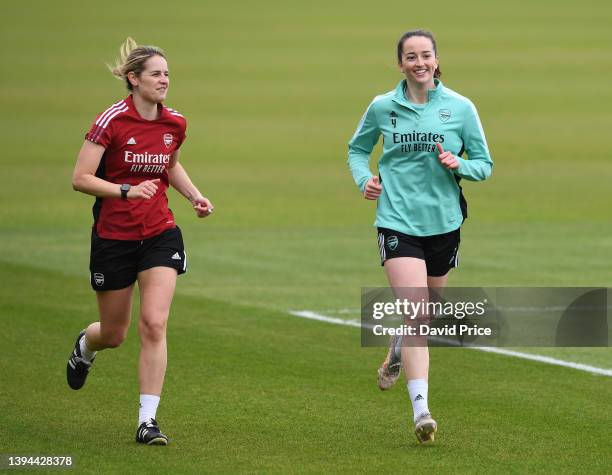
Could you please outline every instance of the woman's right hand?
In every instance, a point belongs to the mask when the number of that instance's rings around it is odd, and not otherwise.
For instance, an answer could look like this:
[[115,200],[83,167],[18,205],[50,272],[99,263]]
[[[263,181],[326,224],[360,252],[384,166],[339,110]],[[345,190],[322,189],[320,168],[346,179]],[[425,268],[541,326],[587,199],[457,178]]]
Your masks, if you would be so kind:
[[379,176],[372,176],[368,181],[365,186],[363,195],[365,199],[372,200],[376,200],[381,195],[382,191],[382,185],[379,180]]
[[155,194],[158,188],[158,184],[161,179],[155,179],[151,180],[146,180],[142,182],[137,185],[131,187],[127,194],[127,199],[151,199]]

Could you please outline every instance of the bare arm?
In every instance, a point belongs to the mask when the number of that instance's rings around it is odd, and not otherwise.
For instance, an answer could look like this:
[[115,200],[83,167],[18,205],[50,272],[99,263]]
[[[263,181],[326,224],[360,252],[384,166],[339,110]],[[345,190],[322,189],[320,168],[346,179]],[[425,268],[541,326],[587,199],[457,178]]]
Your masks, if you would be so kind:
[[184,196],[191,202],[198,217],[205,217],[211,214],[213,210],[213,205],[208,199],[204,197],[198,189],[192,182],[183,166],[179,162],[180,150],[176,150],[172,156],[168,171],[169,182],[171,186]]
[[121,196],[120,185],[111,183],[95,176],[95,174],[105,150],[101,145],[86,140],[81,147],[73,173],[72,182],[73,189],[91,195],[104,198],[109,197],[118,198]]
[[[95,176],[98,167],[105,150],[101,145],[85,140],[78,155],[77,161],[73,172],[72,185],[74,190],[98,197],[105,198],[121,198],[120,184],[115,184]],[[135,186],[132,186],[127,195],[128,199],[150,199],[156,192],[159,179],[154,180],[146,180]]]

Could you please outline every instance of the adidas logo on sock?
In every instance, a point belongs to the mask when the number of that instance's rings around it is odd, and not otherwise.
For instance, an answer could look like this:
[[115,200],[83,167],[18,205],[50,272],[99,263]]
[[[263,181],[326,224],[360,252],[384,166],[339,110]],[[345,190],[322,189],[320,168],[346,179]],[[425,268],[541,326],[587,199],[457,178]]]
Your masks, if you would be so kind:
[[415,397],[415,401],[423,400],[424,398],[423,399],[422,395],[418,394],[416,398]]
[[181,260],[181,258],[178,252],[176,252],[172,257],[172,259],[177,260]]
[[137,144],[136,140],[132,137],[127,141],[127,145],[135,145]]

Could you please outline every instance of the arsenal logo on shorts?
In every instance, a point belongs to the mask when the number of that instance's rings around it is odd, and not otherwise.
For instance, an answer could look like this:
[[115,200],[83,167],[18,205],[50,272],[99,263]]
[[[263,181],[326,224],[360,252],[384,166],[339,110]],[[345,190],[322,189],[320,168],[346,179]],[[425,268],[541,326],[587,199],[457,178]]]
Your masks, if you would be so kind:
[[173,142],[173,135],[169,133],[167,133],[163,135],[163,141],[166,147],[169,148],[170,148]]
[[389,236],[387,239],[387,245],[389,249],[393,251],[394,250],[398,247],[399,241],[397,236]]
[[94,281],[97,286],[102,286],[104,283],[104,275],[101,273],[94,273],[93,278],[94,276]]

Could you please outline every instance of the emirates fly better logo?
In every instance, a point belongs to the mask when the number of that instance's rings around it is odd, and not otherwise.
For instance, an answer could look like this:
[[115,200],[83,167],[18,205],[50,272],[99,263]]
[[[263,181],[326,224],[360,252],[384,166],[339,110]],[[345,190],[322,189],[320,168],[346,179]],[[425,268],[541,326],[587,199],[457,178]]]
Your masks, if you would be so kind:
[[173,142],[173,135],[169,133],[165,133],[163,136],[163,141],[166,147],[169,148],[170,148]]

